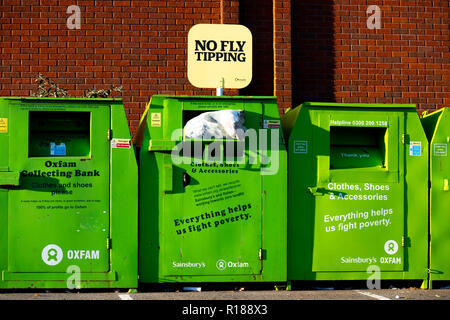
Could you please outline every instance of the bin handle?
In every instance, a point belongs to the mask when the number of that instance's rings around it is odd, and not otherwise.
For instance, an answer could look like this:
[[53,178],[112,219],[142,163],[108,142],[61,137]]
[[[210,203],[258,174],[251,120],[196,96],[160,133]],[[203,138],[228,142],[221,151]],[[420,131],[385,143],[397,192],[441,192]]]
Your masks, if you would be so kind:
[[19,186],[20,184],[20,174],[19,172],[11,171],[0,171],[0,186]]
[[173,166],[171,162],[170,161],[170,155],[164,155],[163,168],[163,175],[164,173],[163,182],[163,191],[168,192],[172,192],[173,190]]
[[190,175],[185,172],[183,174],[183,187],[185,187],[190,184],[191,180],[191,179]]

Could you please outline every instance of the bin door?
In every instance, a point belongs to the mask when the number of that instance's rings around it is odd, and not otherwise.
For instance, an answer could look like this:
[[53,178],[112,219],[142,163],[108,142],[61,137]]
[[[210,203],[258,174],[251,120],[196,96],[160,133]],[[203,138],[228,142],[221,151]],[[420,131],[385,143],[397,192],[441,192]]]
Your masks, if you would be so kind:
[[316,113],[313,117],[316,126],[312,137],[314,152],[317,156],[317,185],[308,189],[315,201],[314,245],[313,254],[313,272],[351,271],[366,271],[370,265],[376,265],[383,271],[401,271],[404,267],[404,254],[402,244],[405,226],[404,177],[403,171],[404,157],[402,138],[404,115],[401,113],[336,111],[332,113]]
[[[203,276],[224,276],[261,274],[260,250],[261,246],[261,183],[260,164],[248,164],[248,151],[242,151],[241,155],[228,163],[218,163],[210,158],[187,157],[158,153],[157,156],[162,157],[163,187],[162,236],[161,246],[162,252],[162,267],[163,275],[168,276],[198,275]],[[204,155],[219,152],[224,155],[226,143],[207,143],[198,141],[185,143],[185,148],[198,146]],[[242,148],[244,144],[237,146],[238,142],[232,141],[228,143],[230,148]],[[245,152],[246,163],[237,164],[237,158],[241,159]]]
[[65,272],[69,266],[78,266],[82,272],[105,272],[109,270],[109,253],[107,246],[110,219],[109,210],[109,145],[107,134],[110,127],[110,108],[104,107],[75,106],[67,108],[63,106],[41,106],[28,102],[11,109],[10,124],[10,151],[9,162],[11,170],[20,173],[20,184],[9,191],[8,240],[8,271],[29,273],[42,272]]

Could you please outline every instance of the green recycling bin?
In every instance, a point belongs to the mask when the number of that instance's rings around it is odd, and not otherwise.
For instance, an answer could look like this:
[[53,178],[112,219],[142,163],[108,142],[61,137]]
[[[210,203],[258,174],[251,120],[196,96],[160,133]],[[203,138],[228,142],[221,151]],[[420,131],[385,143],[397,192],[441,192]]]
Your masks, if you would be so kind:
[[5,97],[0,100],[0,288],[137,288],[137,190],[137,165],[122,102],[118,99],[33,98]]
[[[147,283],[176,282],[219,282],[286,281],[286,242],[287,196],[286,167],[287,157],[283,141],[278,110],[275,97],[181,96],[154,95],[142,117],[135,144],[140,146],[139,165],[139,270],[140,282]],[[202,121],[197,129],[215,125],[216,121],[204,115],[221,115],[223,110],[225,115],[239,113],[245,136],[218,135],[206,136],[187,135],[190,121]]]
[[422,123],[428,138],[430,145],[429,157],[430,201],[430,286],[433,286],[433,281],[450,281],[450,223],[448,218],[448,214],[450,206],[450,193],[449,189],[450,169],[450,164],[448,156],[448,152],[450,140],[450,109],[447,107],[422,117]]
[[427,166],[428,144],[414,105],[354,104],[308,102],[283,114],[282,123],[288,145],[288,280],[346,280],[415,279],[423,281],[427,279]]

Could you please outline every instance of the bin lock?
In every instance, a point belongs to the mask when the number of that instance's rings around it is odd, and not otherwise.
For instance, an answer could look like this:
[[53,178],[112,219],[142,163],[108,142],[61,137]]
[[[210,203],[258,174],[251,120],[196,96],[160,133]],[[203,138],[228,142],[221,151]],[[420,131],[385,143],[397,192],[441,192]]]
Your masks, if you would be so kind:
[[183,174],[183,187],[185,187],[189,185],[191,181],[191,179],[190,175],[185,172]]

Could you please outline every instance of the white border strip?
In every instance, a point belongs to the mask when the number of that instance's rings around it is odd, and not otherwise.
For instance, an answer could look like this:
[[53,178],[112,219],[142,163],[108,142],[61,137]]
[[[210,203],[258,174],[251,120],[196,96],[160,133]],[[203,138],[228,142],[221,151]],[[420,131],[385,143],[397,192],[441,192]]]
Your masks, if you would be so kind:
[[118,294],[119,298],[122,300],[133,300],[131,296],[128,294]]
[[370,293],[366,292],[356,291],[356,292],[361,294],[364,295],[365,295],[378,300],[391,300],[391,299],[386,297]]

